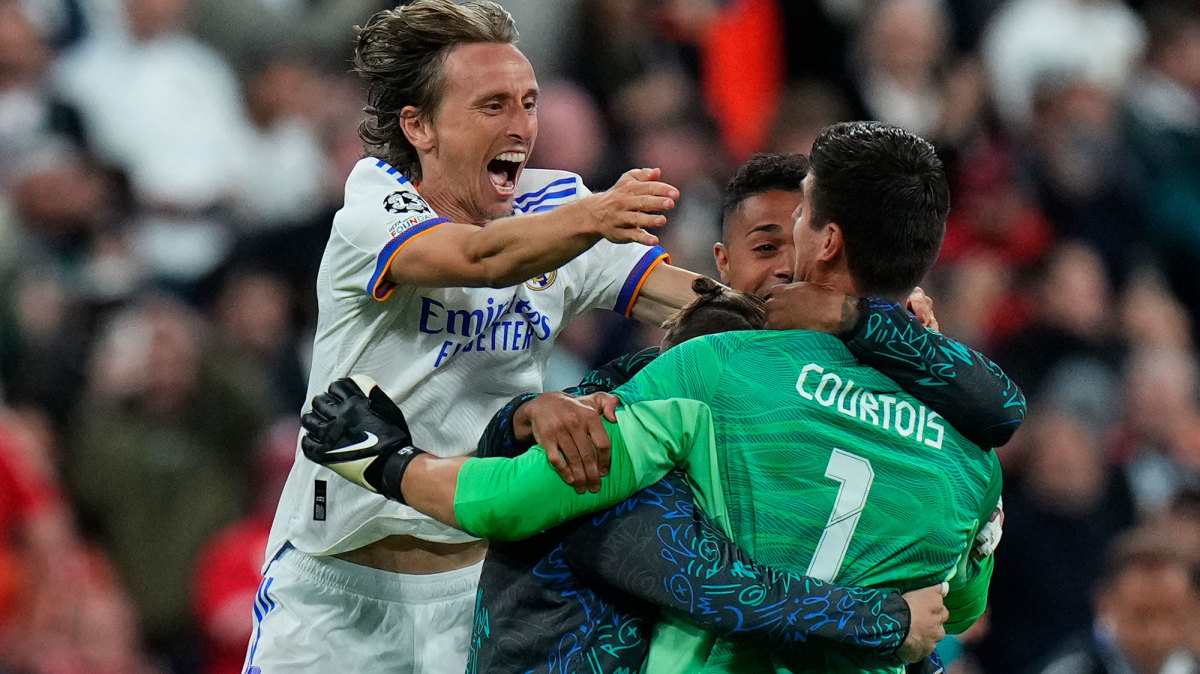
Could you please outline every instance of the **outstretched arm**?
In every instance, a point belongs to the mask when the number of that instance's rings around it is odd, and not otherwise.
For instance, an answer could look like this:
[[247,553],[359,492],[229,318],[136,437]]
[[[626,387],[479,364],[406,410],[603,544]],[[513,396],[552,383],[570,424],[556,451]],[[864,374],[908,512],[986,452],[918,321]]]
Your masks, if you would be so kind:
[[672,186],[658,181],[660,169],[635,169],[625,173],[610,190],[588,196],[548,212],[503,218],[482,226],[462,223],[440,222],[416,235],[396,240],[401,242],[390,254],[383,271],[391,283],[426,286],[479,286],[506,287],[557,268],[584,252],[602,238],[619,243],[632,242],[654,245],[658,239],[645,230],[666,224],[665,217],[650,212],[672,209],[680,193]]

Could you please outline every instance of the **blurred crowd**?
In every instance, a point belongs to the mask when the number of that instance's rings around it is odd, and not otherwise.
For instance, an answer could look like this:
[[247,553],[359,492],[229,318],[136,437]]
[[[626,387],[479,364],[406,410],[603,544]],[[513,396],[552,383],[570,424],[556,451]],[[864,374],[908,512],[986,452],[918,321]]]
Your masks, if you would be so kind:
[[[1200,672],[1200,351],[1200,4],[1162,0],[507,0],[541,84],[540,135],[530,164],[577,171],[594,190],[605,189],[627,167],[656,165],[683,194],[662,237],[676,264],[713,275],[722,188],[734,168],[756,151],[806,152],[820,127],[843,119],[880,119],[933,140],[949,169],[954,204],[940,261],[926,282],[945,332],[991,355],[1026,391],[1031,414],[1016,438],[1002,449],[1007,520],[985,620],[940,648],[956,674]],[[311,287],[345,177],[363,151],[357,135],[363,92],[350,70],[353,26],[390,3],[379,0],[0,0],[0,673],[237,672],[244,654],[270,517],[295,449],[316,308]],[[598,313],[567,328],[552,361],[550,388],[574,384],[587,368],[657,336],[617,317]]]

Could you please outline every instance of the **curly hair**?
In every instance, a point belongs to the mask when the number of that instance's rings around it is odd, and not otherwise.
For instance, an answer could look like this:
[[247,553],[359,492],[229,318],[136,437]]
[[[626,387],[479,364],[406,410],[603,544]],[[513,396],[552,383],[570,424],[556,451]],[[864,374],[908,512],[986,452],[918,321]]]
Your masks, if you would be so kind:
[[740,206],[746,199],[773,191],[801,192],[801,184],[809,169],[809,158],[799,153],[786,154],[758,153],[739,167],[727,185],[722,208],[723,216],[723,225],[728,223],[730,214]]
[[417,0],[410,4],[376,13],[363,26],[358,27],[354,63],[355,71],[368,83],[366,117],[359,127],[359,133],[370,154],[383,158],[409,178],[420,179],[421,171],[416,150],[407,139],[400,124],[400,111],[407,106],[413,106],[423,114],[434,115],[444,92],[443,65],[449,52],[458,45],[477,43],[514,44],[519,35],[511,15],[498,4],[486,0],[459,5],[449,0]]
[[765,301],[756,296],[727,288],[706,276],[693,280],[692,289],[698,296],[665,321],[662,326],[667,331],[659,350],[664,351],[692,338],[713,333],[740,330],[759,330],[764,328],[766,323]]

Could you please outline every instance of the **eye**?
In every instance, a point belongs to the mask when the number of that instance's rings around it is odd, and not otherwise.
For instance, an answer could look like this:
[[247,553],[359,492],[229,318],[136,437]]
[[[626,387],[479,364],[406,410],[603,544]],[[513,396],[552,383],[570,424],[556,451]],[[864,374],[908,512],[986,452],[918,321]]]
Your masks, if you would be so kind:
[[536,110],[537,106],[536,101],[531,99],[524,102],[523,106],[526,111],[532,111]]
[[754,252],[765,253],[771,253],[776,251],[779,249],[773,244],[763,244],[753,248]]
[[503,111],[503,105],[497,101],[486,103],[482,106],[484,111],[497,113]]

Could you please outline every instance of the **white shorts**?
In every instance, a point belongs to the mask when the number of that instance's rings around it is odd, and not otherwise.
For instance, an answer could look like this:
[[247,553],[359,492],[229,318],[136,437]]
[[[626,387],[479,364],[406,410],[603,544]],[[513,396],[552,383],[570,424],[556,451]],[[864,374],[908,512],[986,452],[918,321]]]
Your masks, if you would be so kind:
[[247,674],[342,673],[464,674],[466,666],[476,593],[482,562],[467,568],[429,575],[409,575],[377,570],[330,557],[312,557],[289,546],[268,566],[255,600],[254,627],[243,672]]

